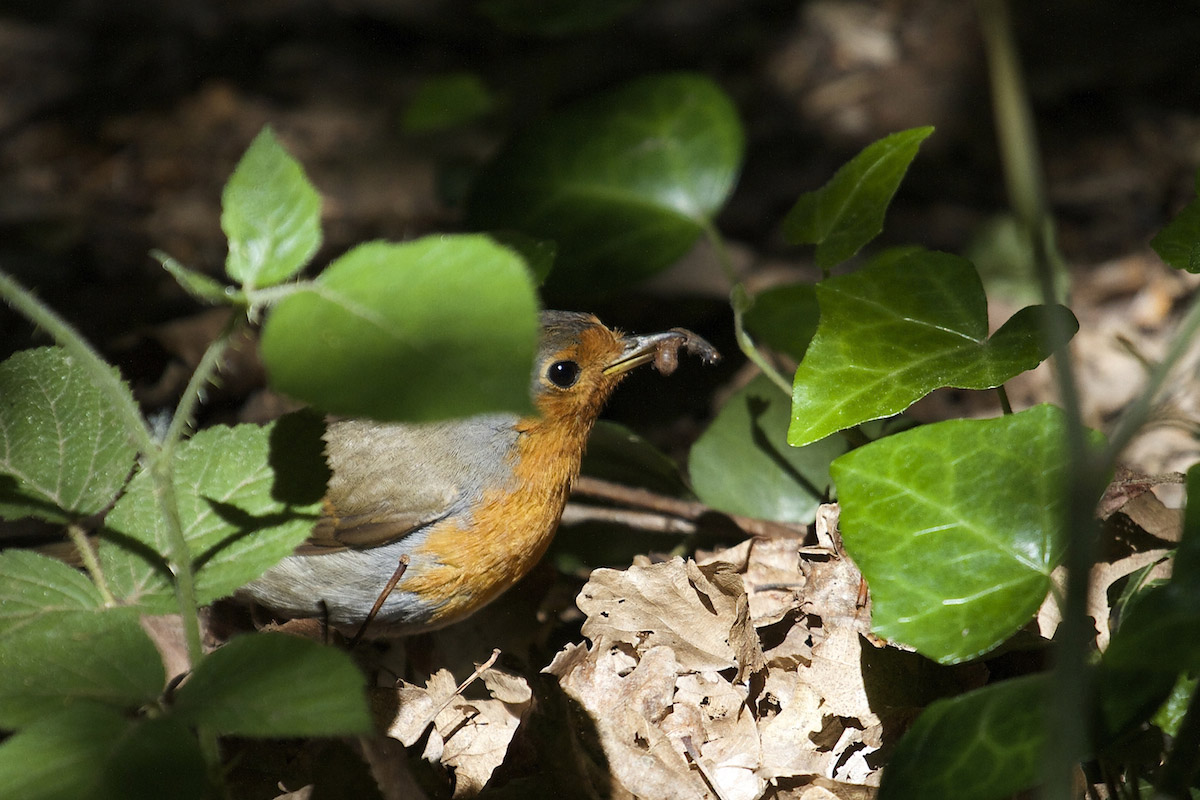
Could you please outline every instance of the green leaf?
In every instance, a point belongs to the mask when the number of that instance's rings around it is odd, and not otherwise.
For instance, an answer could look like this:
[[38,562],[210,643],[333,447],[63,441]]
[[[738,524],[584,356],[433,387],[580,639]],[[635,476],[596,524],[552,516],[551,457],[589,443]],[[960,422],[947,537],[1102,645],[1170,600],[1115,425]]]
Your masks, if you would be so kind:
[[285,737],[302,736],[327,736],[364,733],[372,727],[364,692],[364,678],[347,653],[308,640],[279,633],[237,637],[207,657],[177,693],[175,711],[179,719],[212,729],[224,735]]
[[552,241],[534,238],[513,230],[489,231],[490,238],[498,244],[512,250],[524,260],[532,275],[535,283],[540,286],[544,283],[553,268],[557,255],[557,245]]
[[461,72],[433,77],[423,82],[406,108],[401,123],[404,130],[411,133],[420,133],[445,130],[463,126],[491,112],[496,107],[496,100],[482,80],[475,73]]
[[1194,199],[1151,240],[1151,245],[1162,260],[1172,267],[1192,273],[1200,273],[1200,199]]
[[820,312],[815,287],[810,284],[795,284],[775,287],[763,291],[754,296],[753,303],[744,316],[744,325],[756,342],[788,355],[798,362],[802,360],[817,329]]
[[558,243],[558,261],[547,285],[555,288],[593,291],[632,282],[661,271],[682,256],[704,231],[731,192],[742,160],[743,136],[736,110],[724,92],[707,78],[687,73],[646,77],[562,111],[518,136],[479,177],[469,203],[470,224],[483,229],[513,229]]
[[537,300],[528,271],[519,256],[482,235],[430,236],[403,244],[376,242],[359,246],[335,261],[313,282],[287,297],[271,311],[263,330],[261,348],[274,388],[332,413],[386,419],[429,420],[503,410],[525,412],[531,408],[529,384],[538,333]]
[[760,376],[730,397],[713,422],[691,448],[688,466],[694,489],[704,503],[722,511],[776,521],[809,523],[814,519],[817,506],[824,501],[830,484],[829,463],[849,448],[844,437],[832,436],[803,448],[791,448],[785,443],[790,410],[787,397],[766,376]]
[[808,243],[817,245],[815,257],[816,265],[826,270],[848,259],[882,231],[885,213],[921,143],[935,130],[927,126],[895,133],[871,144],[841,168],[824,187],[801,196],[784,219],[783,232],[786,240],[793,244]]
[[30,551],[12,549],[0,553],[0,640],[26,626],[57,615],[81,612],[90,615],[103,606],[103,599],[94,584],[83,574],[63,563]]
[[[195,569],[197,600],[203,605],[233,592],[288,555],[308,536],[318,515],[328,473],[321,451],[319,421],[303,417],[285,417],[267,426],[215,426],[200,432],[179,447],[175,468],[175,483],[181,523]],[[141,472],[108,516],[99,552],[102,567],[115,594],[156,612],[174,610],[175,597],[170,575],[161,556],[169,552],[169,542],[149,475]]]
[[882,637],[909,645],[941,663],[957,663],[989,651],[1029,621],[1045,597],[1064,549],[1063,500],[1067,462],[1063,414],[1057,407],[1044,405],[993,420],[948,420],[881,439],[838,458],[831,468],[841,506],[840,524],[846,549],[861,570],[871,590],[873,630]]
[[990,389],[1039,364],[1059,343],[1045,342],[1043,320],[1055,314],[1059,327],[1073,334],[1079,325],[1066,307],[1029,306],[1015,314],[989,340],[987,302],[978,276],[969,261],[949,254],[919,251],[900,258],[873,264],[858,272],[823,281],[816,288],[821,313],[817,331],[795,375],[792,418],[787,440],[794,446],[804,445],[861,422],[896,414],[935,389],[948,386],[967,389]]
[[0,728],[18,728],[31,723],[43,716],[83,702],[99,702],[120,709],[132,709],[155,700],[162,691],[165,679],[163,666],[158,652],[139,624],[136,609],[122,608],[105,610],[90,614],[66,614],[48,615],[0,639],[0,673],[5,677],[0,683]]
[[172,257],[161,251],[155,250],[150,253],[176,280],[183,289],[199,302],[214,305],[227,305],[233,302],[242,300],[241,292],[232,287],[227,287],[205,274],[188,268]]
[[926,800],[1000,800],[1035,785],[1039,779],[1045,742],[1045,707],[1048,688],[1046,674],[1006,680],[953,698],[939,700],[928,706],[896,746],[885,769],[878,796],[879,800],[918,798]]
[[609,421],[602,420],[597,422],[590,436],[582,465],[582,474],[620,484],[645,488],[663,495],[683,498],[692,496],[681,476],[677,465],[672,459],[648,441],[623,425]]
[[1196,676],[1181,675],[1172,690],[1170,695],[1164,704],[1155,714],[1152,721],[1168,735],[1172,737],[1176,736],[1187,712],[1190,702],[1195,694],[1200,688],[1200,679]]
[[42,719],[14,735],[0,746],[0,794],[8,800],[152,800],[171,797],[186,800],[202,798],[209,789],[205,765],[195,737],[177,723],[169,719],[132,721],[112,709],[83,703],[67,711]]
[[301,166],[280,145],[270,128],[266,127],[258,135],[242,157],[225,187],[222,197],[221,227],[230,243],[225,272],[248,290],[274,285],[292,277],[309,262],[319,248],[322,236],[320,226],[320,197],[307,178]]
[[488,17],[500,27],[516,33],[533,34],[551,37],[580,33],[605,27],[640,4],[642,0],[608,0],[602,3],[597,3],[590,0],[482,0],[476,3],[477,10]]
[[14,519],[32,515],[58,523],[93,515],[104,509],[125,483],[137,453],[127,434],[121,417],[113,410],[106,396],[94,386],[88,373],[60,348],[48,347],[17,352],[0,366],[0,517]]

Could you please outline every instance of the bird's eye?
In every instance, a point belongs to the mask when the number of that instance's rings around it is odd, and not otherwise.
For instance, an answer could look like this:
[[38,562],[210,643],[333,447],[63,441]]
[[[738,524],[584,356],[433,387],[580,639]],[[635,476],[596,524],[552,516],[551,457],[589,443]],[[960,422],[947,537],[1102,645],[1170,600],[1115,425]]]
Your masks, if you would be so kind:
[[564,389],[569,388],[577,382],[580,372],[580,368],[576,362],[568,360],[563,360],[552,363],[547,371],[547,379],[556,386]]

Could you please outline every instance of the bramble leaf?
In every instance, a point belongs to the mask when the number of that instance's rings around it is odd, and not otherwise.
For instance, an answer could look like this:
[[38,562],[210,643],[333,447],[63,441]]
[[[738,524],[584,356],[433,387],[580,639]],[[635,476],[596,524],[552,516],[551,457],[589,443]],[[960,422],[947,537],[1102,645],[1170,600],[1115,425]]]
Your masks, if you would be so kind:
[[270,128],[266,127],[258,135],[242,157],[225,187],[222,197],[221,226],[229,242],[226,271],[230,278],[241,283],[247,290],[271,286],[292,277],[312,259],[321,244],[320,198],[298,162],[289,155],[278,142]]
[[94,386],[90,377],[61,347],[46,347],[18,352],[0,364],[0,517],[11,519],[33,516],[55,522],[64,522],[98,513],[108,505],[128,478],[137,454],[120,417],[114,412],[104,394]]
[[11,549],[0,553],[0,640],[28,625],[35,625],[48,618],[63,614],[80,613],[91,615],[103,607],[103,600],[95,585],[80,571],[54,559],[27,550]]
[[269,314],[262,333],[261,349],[273,387],[328,412],[387,420],[428,420],[505,410],[521,413],[531,409],[529,383],[538,332],[537,299],[529,271],[515,252],[481,235],[430,236],[402,244],[375,242],[358,246],[332,263],[316,280],[283,299]]

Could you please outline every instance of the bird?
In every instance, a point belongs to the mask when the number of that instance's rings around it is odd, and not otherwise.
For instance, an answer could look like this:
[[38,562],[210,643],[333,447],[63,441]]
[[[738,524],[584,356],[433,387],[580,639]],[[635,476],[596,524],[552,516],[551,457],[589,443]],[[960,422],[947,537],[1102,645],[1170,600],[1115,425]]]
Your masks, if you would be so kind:
[[704,339],[682,328],[646,335],[627,335],[609,328],[589,313],[543,310],[531,386],[535,414],[491,413],[458,419],[417,423],[348,419],[330,420],[325,433],[325,452],[331,474],[320,517],[309,539],[291,555],[239,591],[238,595],[284,618],[318,618],[339,631],[359,630],[369,621],[369,637],[382,638],[432,631],[465,619],[514,585],[535,566],[553,539],[592,428],[612,392],[634,367],[652,362],[664,375],[674,371],[681,346],[711,364],[720,356]]

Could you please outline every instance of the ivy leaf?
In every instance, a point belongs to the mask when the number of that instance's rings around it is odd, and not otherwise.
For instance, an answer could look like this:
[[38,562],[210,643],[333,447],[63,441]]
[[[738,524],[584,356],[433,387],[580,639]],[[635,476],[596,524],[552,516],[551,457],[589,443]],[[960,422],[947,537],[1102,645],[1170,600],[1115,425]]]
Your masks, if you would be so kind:
[[292,277],[312,259],[321,243],[320,214],[320,198],[299,164],[282,148],[270,128],[266,127],[258,135],[242,157],[225,187],[222,197],[221,227],[230,243],[225,272],[248,290],[270,286]]
[[[267,426],[215,426],[198,433],[178,448],[175,470],[175,483],[182,527],[196,574],[196,594],[201,605],[223,597],[255,578],[290,553],[308,536],[318,516],[328,470],[321,454],[320,427],[297,417],[286,417]],[[148,610],[165,612],[174,609],[174,591],[165,558],[171,549],[149,475],[140,472],[108,516],[99,552],[102,567],[113,591],[128,602],[140,604]]]
[[174,711],[179,719],[226,735],[284,737],[345,735],[368,732],[372,724],[365,700],[363,676],[347,654],[311,641],[279,633],[237,637],[207,657],[178,691]]
[[819,311],[815,286],[808,284],[793,284],[770,288],[755,295],[753,303],[744,316],[745,327],[757,342],[784,353],[798,362],[802,360],[818,327]]
[[869,145],[849,162],[845,164],[824,187],[801,196],[784,219],[783,232],[786,240],[793,244],[808,243],[817,245],[815,259],[817,266],[826,270],[850,258],[882,231],[886,210],[920,145],[935,129],[927,126],[894,133]]
[[871,590],[873,629],[881,637],[910,645],[926,656],[943,663],[957,663],[989,651],[1029,621],[1044,598],[1064,549],[1063,498],[1067,465],[1063,413],[1054,406],[1044,405],[993,420],[948,420],[881,439],[838,458],[831,467],[841,506],[841,527],[847,551],[861,569]]
[[126,481],[137,453],[118,414],[112,408],[106,396],[94,386],[90,377],[61,347],[46,347],[18,352],[0,364],[0,517],[11,519],[33,516],[54,522],[65,522],[98,513],[108,505]]
[[559,289],[611,287],[641,279],[664,269],[685,253],[703,232],[731,192],[742,159],[743,135],[736,111],[726,94],[708,79],[691,73],[646,77],[566,109],[517,137],[480,175],[469,202],[469,222],[481,229],[514,229],[537,238],[555,240],[559,257],[547,285]]
[[787,398],[768,378],[760,376],[732,396],[690,451],[688,469],[696,493],[705,504],[726,512],[785,522],[811,522],[830,485],[829,466],[833,459],[847,451],[849,445],[843,437],[830,437],[802,448],[790,448],[786,442],[789,410]]
[[136,609],[118,608],[87,614],[60,614],[44,616],[35,624],[29,624],[0,638],[0,673],[5,677],[0,683],[0,728],[14,729],[30,724],[41,717],[85,702],[98,702],[120,709],[131,709],[153,701],[161,693],[166,678],[158,651],[140,626]]
[[1003,681],[951,698],[938,700],[928,706],[899,741],[883,774],[878,800],[894,800],[900,798],[953,798],[957,800],[1001,800],[1035,785],[1039,779],[1045,742],[1045,707],[1048,687],[1045,673]]
[[989,339],[986,298],[977,273],[967,260],[948,254],[920,250],[895,259],[887,259],[851,274],[833,278],[816,285],[821,318],[815,335],[795,375],[792,416],[787,441],[798,447],[859,423],[896,414],[935,389],[948,386],[967,389],[991,389],[1043,361],[1061,342],[1047,342],[1043,333],[1048,316],[1057,316],[1057,327],[1073,334],[1079,327],[1072,313],[1063,306],[1030,306],[1016,313]]
[[262,331],[261,350],[274,388],[331,413],[382,419],[428,420],[504,410],[527,413],[531,408],[529,384],[538,333],[537,298],[528,269],[516,253],[481,235],[430,236],[403,244],[377,242],[360,245],[335,261],[315,280],[289,295],[272,310]]
[[23,627],[63,614],[82,613],[90,616],[103,607],[103,600],[95,585],[82,573],[61,562],[30,551],[13,549],[0,552],[0,640]]

